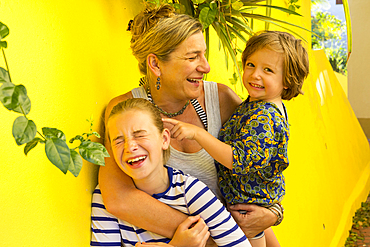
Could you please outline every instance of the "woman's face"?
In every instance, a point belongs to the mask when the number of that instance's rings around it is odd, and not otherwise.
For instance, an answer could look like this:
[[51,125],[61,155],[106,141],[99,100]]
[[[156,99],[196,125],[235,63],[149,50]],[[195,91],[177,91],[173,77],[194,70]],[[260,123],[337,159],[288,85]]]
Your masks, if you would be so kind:
[[161,73],[160,77],[161,79],[161,89],[170,94],[174,97],[180,100],[198,98],[200,95],[200,82],[205,74],[209,73],[210,67],[205,56],[206,49],[207,49],[202,32],[198,32],[190,37],[179,45],[176,50],[171,53],[169,61],[160,61],[159,66]]
[[135,180],[140,180],[155,176],[159,170],[163,168],[163,150],[168,148],[170,138],[168,130],[166,128],[161,134],[160,132],[153,122],[151,115],[147,112],[142,110],[132,109],[116,115],[109,119],[108,124],[109,138],[110,138],[113,155],[115,160],[119,166],[124,172]]

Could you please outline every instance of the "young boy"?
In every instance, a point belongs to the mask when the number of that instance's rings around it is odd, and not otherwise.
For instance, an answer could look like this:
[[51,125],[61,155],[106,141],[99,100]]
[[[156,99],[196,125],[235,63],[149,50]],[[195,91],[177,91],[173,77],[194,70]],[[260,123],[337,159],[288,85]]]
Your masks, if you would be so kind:
[[[231,204],[246,203],[251,203],[266,207],[278,216],[277,226],[282,220],[282,208],[280,204],[285,193],[285,182],[282,172],[288,167],[287,146],[289,135],[289,128],[286,110],[282,100],[289,100],[301,94],[302,85],[309,72],[308,54],[301,44],[300,40],[288,33],[273,31],[266,31],[250,38],[242,55],[242,60],[244,68],[243,83],[249,94],[248,99],[241,104],[230,118],[223,126],[220,131],[218,140],[202,129],[190,124],[183,123],[173,119],[162,119],[164,121],[175,125],[171,130],[172,137],[181,140],[185,138],[195,140],[215,159],[218,168],[219,184],[222,194],[227,202]],[[265,246],[264,232],[250,239],[252,246]]]

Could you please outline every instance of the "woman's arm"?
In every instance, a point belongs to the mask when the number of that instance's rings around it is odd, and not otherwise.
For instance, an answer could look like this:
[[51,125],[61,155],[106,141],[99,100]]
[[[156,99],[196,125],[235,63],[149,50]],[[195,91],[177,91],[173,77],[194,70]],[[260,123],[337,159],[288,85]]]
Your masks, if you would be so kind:
[[[247,237],[253,237],[273,225],[274,225],[278,218],[275,214],[268,209],[254,204],[236,204],[232,206],[228,205],[228,209],[233,217],[237,223],[241,228]],[[241,214],[239,211],[241,210],[246,211],[246,214]]]
[[224,206],[215,196],[205,184],[193,177],[188,177],[186,181],[185,194],[187,203],[186,205],[190,214],[199,214],[202,219],[206,222],[212,237],[218,246],[244,246],[242,247],[250,246],[249,242],[243,232],[238,226]]
[[[139,227],[159,234],[168,238],[172,238],[177,228],[187,217],[187,216],[161,202],[160,202],[144,192],[137,189],[130,177],[125,174],[117,165],[113,157],[109,140],[106,132],[105,139],[105,145],[111,157],[105,159],[105,167],[100,167],[99,174],[99,183],[102,195],[107,211],[119,218]],[[133,96],[130,92],[126,94],[115,98],[108,104],[105,115],[105,122],[106,122],[113,107],[118,103]]]
[[223,84],[218,84],[218,88],[219,102],[220,107],[221,121],[222,125],[226,122],[240,104],[242,101],[236,93],[231,89],[227,86]]

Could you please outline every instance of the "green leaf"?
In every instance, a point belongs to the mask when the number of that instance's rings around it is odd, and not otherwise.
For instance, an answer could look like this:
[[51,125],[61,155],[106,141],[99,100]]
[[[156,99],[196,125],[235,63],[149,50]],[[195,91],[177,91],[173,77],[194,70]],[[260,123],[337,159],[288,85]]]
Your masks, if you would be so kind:
[[49,160],[65,174],[66,174],[67,171],[70,163],[70,150],[68,146],[65,141],[59,138],[55,138],[47,139],[46,141],[45,148],[45,152]]
[[105,164],[104,157],[110,157],[106,149],[102,144],[90,141],[85,141],[84,143],[83,141],[79,147],[79,152],[84,159],[90,162],[95,164],[104,166]]
[[13,96],[12,96],[14,104],[16,104],[16,107],[13,109],[12,110],[19,113],[23,113],[26,115],[30,112],[31,108],[31,102],[27,94],[27,92],[26,88],[22,85],[16,85],[14,91]]
[[216,10],[217,8],[217,3],[215,2],[211,2],[209,5],[210,9],[212,10]]
[[201,11],[199,17],[199,19],[203,26],[203,30],[209,27],[214,21],[217,13],[217,9],[213,10],[208,7],[204,7]]
[[[296,12],[286,8],[278,6],[268,5],[263,5],[251,3],[246,4],[249,6],[261,7],[265,7],[269,8],[276,9],[283,12],[294,15],[302,16],[302,15]],[[244,12],[244,8],[243,10],[239,10],[242,12]],[[246,10],[245,12],[247,12]]]
[[37,137],[27,143],[24,148],[24,152],[27,157],[28,152],[32,150],[32,149],[36,147],[39,142],[42,142],[42,139],[41,139]]
[[244,6],[242,2],[238,1],[237,1],[233,3],[232,4],[232,8],[236,10],[239,10]]
[[96,136],[98,138],[100,138],[101,137],[99,133],[94,131],[94,132],[91,133]]
[[76,135],[76,136],[70,139],[69,142],[69,143],[73,143],[75,140],[79,140],[79,141],[83,142],[84,140],[83,136],[79,135]]
[[17,86],[10,82],[5,82],[0,88],[0,100],[2,103],[8,110],[13,111],[27,115],[30,111],[31,107],[31,102],[27,94],[26,88],[22,85],[17,85]]
[[286,30],[290,31],[291,33],[296,35],[303,40],[307,42],[302,36],[295,32],[283,26],[278,24],[277,22],[291,26],[293,26],[299,28],[308,32],[312,33],[313,32],[305,28],[295,24],[280,20],[273,18],[267,17],[262,15],[252,14],[242,13],[243,15],[244,16],[248,18],[252,18],[263,21],[268,22],[275,25],[283,28]]
[[4,106],[5,107],[9,110],[11,111],[12,109],[16,107],[16,106],[13,101],[13,95],[15,87],[14,83],[8,82],[7,83],[3,83],[1,87],[0,88],[0,100]]
[[206,1],[207,0],[192,0],[193,4],[200,4]]
[[8,37],[9,31],[8,27],[4,24],[4,23],[0,22],[0,40],[6,37],[7,35]]
[[31,141],[35,138],[37,130],[36,127],[35,123],[31,120],[29,120],[25,117],[24,116],[20,116],[15,120],[13,124],[13,128],[12,132],[14,137],[17,144],[17,145],[21,145],[27,143]]
[[0,41],[0,47],[5,48],[7,48],[7,42],[5,41]]
[[0,83],[6,83],[8,82],[9,84],[10,80],[10,79],[8,71],[1,67],[0,68]]
[[63,132],[62,131],[55,128],[53,128],[43,127],[42,129],[43,135],[44,133],[45,138],[50,139],[55,138],[59,138],[63,140],[64,141],[66,141],[66,138]]
[[[219,22],[215,21],[212,25],[216,31],[218,36],[219,37],[221,41],[225,51],[225,56],[226,54],[226,50],[228,51],[230,55],[233,60],[235,66],[237,70],[241,84],[242,85],[243,83],[241,78],[242,78],[241,74],[240,73],[241,70],[240,69],[237,60],[236,55],[232,47],[231,42],[228,37],[225,29]],[[243,91],[243,86],[242,89]]]
[[70,149],[70,163],[68,167],[68,170],[76,177],[78,176],[82,168],[83,163],[80,154],[76,151],[72,149]]
[[194,7],[192,3],[190,2],[192,1],[186,0],[179,0],[179,2],[183,7],[184,5],[185,10],[185,14],[189,15],[194,17]]

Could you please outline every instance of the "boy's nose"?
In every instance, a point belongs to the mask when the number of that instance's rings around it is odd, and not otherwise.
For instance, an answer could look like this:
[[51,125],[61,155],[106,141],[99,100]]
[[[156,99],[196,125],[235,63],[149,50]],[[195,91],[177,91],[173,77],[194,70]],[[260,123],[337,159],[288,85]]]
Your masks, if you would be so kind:
[[261,78],[260,71],[257,69],[255,69],[251,75],[253,79],[254,78],[260,80]]

